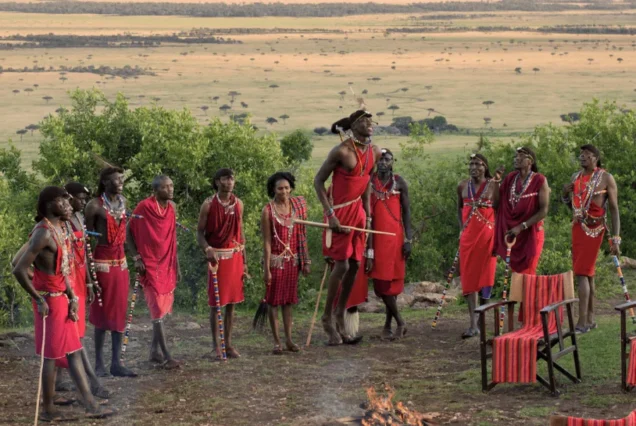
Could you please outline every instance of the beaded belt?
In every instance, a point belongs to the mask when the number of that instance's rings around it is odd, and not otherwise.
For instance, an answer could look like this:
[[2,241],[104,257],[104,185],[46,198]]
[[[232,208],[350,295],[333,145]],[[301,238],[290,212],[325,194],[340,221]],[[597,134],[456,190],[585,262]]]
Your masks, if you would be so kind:
[[63,292],[54,292],[38,291],[38,294],[44,297],[55,297],[64,296],[67,295]]
[[103,272],[108,273],[111,267],[119,267],[123,270],[128,268],[126,257],[122,259],[116,259],[110,260],[102,259],[98,260],[96,259],[94,260],[95,264],[95,268],[97,272]]
[[221,249],[212,247],[213,250],[217,256],[218,260],[224,260],[231,259],[234,255],[236,253],[240,252],[244,250],[244,245],[237,243],[236,247],[231,248]]
[[355,199],[348,202],[342,203],[343,204],[334,205],[331,207],[335,210],[348,206],[356,202],[362,198],[360,196]]
[[270,259],[270,267],[282,269],[284,268],[284,264],[291,261],[293,265],[299,265],[299,260],[296,254],[289,255],[288,253],[284,252],[278,255],[273,255]]

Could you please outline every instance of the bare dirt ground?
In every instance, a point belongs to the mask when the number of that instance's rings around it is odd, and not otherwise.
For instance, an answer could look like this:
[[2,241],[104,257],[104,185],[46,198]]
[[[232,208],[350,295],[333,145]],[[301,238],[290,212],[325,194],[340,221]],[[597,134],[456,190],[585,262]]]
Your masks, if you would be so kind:
[[[449,308],[436,330],[430,328],[433,309],[406,312],[409,330],[406,338],[398,342],[382,342],[378,336],[384,315],[364,314],[361,318],[361,328],[366,340],[358,346],[327,347],[323,345],[324,334],[316,328],[312,346],[298,354],[270,355],[272,344],[269,335],[256,333],[250,330],[252,312],[239,314],[235,345],[243,357],[223,364],[202,358],[211,351],[207,318],[175,313],[167,322],[170,346],[177,357],[185,363],[179,371],[166,371],[158,369],[146,361],[151,338],[150,323],[146,312],[136,312],[126,363],[139,373],[139,378],[103,378],[103,384],[116,393],[109,403],[120,411],[118,416],[92,424],[135,424],[280,425],[335,424],[334,419],[362,414],[361,404],[366,400],[365,388],[372,386],[381,391],[384,382],[397,390],[396,399],[421,412],[435,412],[440,424],[491,425],[545,425],[549,415],[555,412],[599,418],[624,417],[634,406],[633,396],[622,394],[619,389],[618,318],[611,308],[619,299],[603,304],[599,330],[580,337],[584,382],[575,386],[561,380],[563,395],[553,399],[541,385],[500,385],[488,394],[481,393],[479,374],[479,342],[474,339],[463,342],[459,337],[465,326],[463,307],[457,306]],[[0,424],[26,424],[33,421],[37,383],[38,360],[33,354],[33,338],[17,338],[13,348],[0,347]],[[297,343],[305,342],[310,316],[304,313],[294,320]],[[86,343],[92,358],[93,344],[89,327]],[[71,410],[81,416],[82,409],[76,405]]]

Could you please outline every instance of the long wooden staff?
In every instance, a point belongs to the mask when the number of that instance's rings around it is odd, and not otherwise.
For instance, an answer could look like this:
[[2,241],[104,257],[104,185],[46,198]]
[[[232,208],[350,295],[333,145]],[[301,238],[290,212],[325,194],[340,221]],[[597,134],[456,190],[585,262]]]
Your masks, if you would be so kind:
[[321,299],[321,295],[326,278],[329,267],[329,263],[325,263],[325,268],[316,301],[314,314],[313,315],[308,334],[306,343],[306,347],[310,346],[312,334],[316,319]]
[[135,279],[132,297],[131,298],[131,302],[126,326],[125,333],[123,340],[121,354],[121,359],[123,362],[123,359],[129,340],[130,331],[132,322],[133,312],[135,307],[138,289],[140,285],[139,279],[139,275],[137,274]]
[[215,299],[217,318],[218,327],[222,354],[222,361],[227,361],[226,346],[225,347],[224,328],[223,321],[222,312],[220,304],[220,297],[217,272],[218,270],[218,262],[215,266],[210,262],[208,262],[208,268],[212,275],[213,286]]
[[[383,235],[396,236],[396,234],[394,233],[367,229],[343,225],[339,225],[343,229],[347,229],[366,233],[371,234],[376,234]],[[292,222],[308,226],[310,226],[328,229],[330,224],[325,223],[309,221],[297,219],[292,219]]]
[[447,292],[450,287],[450,284],[453,278],[458,262],[460,253],[458,248],[451,267],[448,273],[446,283],[436,312],[435,317],[432,323],[432,328],[435,329],[441,314],[442,308]]
[[[516,242],[516,236],[510,242],[507,234],[504,238],[506,246],[506,251],[505,266],[503,286],[502,300],[507,302],[507,290],[509,278],[510,270],[510,264],[511,250]],[[506,305],[502,305],[500,308],[499,329],[501,334],[503,332],[504,322],[505,317],[506,313]]]
[[[622,271],[618,257],[616,255],[612,255],[612,260],[616,268],[619,279],[622,286],[623,293],[626,301],[629,302],[630,298],[626,284]],[[632,319],[632,323],[636,325],[636,316],[633,308],[630,308],[630,314]]]
[[47,316],[43,316],[42,341],[41,347],[40,366],[39,378],[38,385],[38,389],[36,403],[36,409],[35,413],[34,426],[37,426],[38,422],[39,414],[40,396],[41,398],[42,384],[43,380],[42,379],[44,359],[44,351],[46,331],[46,320]]

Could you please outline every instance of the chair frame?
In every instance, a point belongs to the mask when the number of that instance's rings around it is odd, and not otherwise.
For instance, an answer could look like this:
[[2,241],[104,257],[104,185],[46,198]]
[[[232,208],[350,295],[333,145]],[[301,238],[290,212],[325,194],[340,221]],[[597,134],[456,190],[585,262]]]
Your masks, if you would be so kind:
[[[541,359],[547,361],[548,371],[548,381],[538,374],[536,376],[537,380],[549,390],[552,396],[558,397],[560,393],[557,388],[555,370],[560,372],[575,384],[581,382],[581,372],[577,340],[576,336],[572,306],[579,301],[578,297],[555,303],[544,307],[540,312],[543,329],[543,336],[539,341],[537,353],[537,360]],[[515,330],[514,317],[514,308],[517,301],[500,301],[481,306],[475,309],[475,313],[479,314],[482,391],[487,392],[494,388],[498,383],[488,381],[488,360],[493,358],[492,349],[488,353],[488,346],[492,347],[493,340],[499,336],[500,332],[499,318],[501,307],[506,305],[508,322],[507,333]],[[576,376],[573,375],[555,361],[570,353],[573,353]],[[495,337],[488,339],[486,333],[486,313],[493,310],[494,314],[494,329]],[[550,336],[548,325],[549,316],[552,312],[556,315],[557,333]],[[561,316],[558,307],[566,306],[569,328],[565,331],[561,323]],[[572,345],[566,347],[565,341],[570,336]],[[553,352],[553,347],[558,344],[558,352]]]
[[634,386],[629,386],[627,383],[627,370],[629,361],[630,353],[628,349],[632,340],[636,339],[636,336],[628,336],[627,329],[627,311],[630,309],[636,308],[636,301],[631,301],[622,304],[615,307],[616,310],[620,312],[621,320],[621,387],[624,392],[629,392],[634,389]]

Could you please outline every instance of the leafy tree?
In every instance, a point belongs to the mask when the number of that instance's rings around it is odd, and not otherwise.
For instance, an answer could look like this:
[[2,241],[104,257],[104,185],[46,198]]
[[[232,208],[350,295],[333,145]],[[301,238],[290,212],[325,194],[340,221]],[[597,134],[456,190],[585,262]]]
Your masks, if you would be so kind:
[[31,124],[27,126],[26,125],[25,130],[26,130],[31,132],[31,136],[33,136],[33,133],[34,131],[39,129],[40,127],[40,126],[35,124]]
[[204,113],[208,113],[207,112],[209,108],[209,106],[205,105],[203,106],[201,106],[200,108]]
[[22,91],[29,93],[29,94],[35,90],[31,88],[26,88]]
[[484,121],[484,125],[487,126],[491,123],[491,118],[489,117],[485,117],[483,119]]
[[329,129],[325,127],[317,127],[315,128],[314,128],[313,132],[321,136],[329,132]]
[[516,69],[515,67],[515,72],[516,74],[520,74],[522,73],[522,69],[521,67],[517,67]]
[[280,87],[276,84],[273,84],[268,87],[271,88],[273,90],[277,89],[278,88]]
[[286,124],[286,120],[290,118],[289,115],[285,114],[282,115],[278,118],[284,121],[282,122],[285,124]]
[[244,102],[242,102],[240,103],[243,108],[248,108],[248,104]]
[[540,71],[540,68],[535,67],[535,68],[532,69],[532,70],[535,74]]
[[482,102],[483,105],[487,105],[486,106],[488,110],[490,106],[495,103],[495,102],[491,100],[487,100]]
[[13,92],[15,96],[16,95],[21,92],[19,91],[21,90],[16,89],[15,89],[11,92]]
[[219,102],[217,101],[221,98],[219,96],[215,96],[211,99],[215,102],[215,104]]
[[225,104],[220,107],[219,108],[220,111],[225,114],[228,110],[232,109],[230,108],[232,107],[226,104]]
[[393,104],[389,106],[386,108],[392,111],[392,116],[394,115],[396,110],[400,109],[401,108],[397,105]]
[[278,121],[278,120],[272,117],[268,117],[265,121],[270,125],[272,125],[279,122]]
[[345,94],[346,96],[346,91],[341,91],[338,93],[340,96],[340,100],[344,100]]
[[25,129],[21,129],[17,131],[16,130],[16,134],[20,135],[20,141],[24,140],[23,139],[23,135],[27,133],[28,131]]
[[230,102],[233,103],[234,103],[236,96],[237,98],[240,94],[239,92],[235,91],[230,91],[229,93],[228,91],[228,96],[230,96]]
[[287,163],[297,167],[304,162],[311,159],[313,149],[313,145],[309,136],[304,130],[297,130],[282,138],[280,144],[282,153],[285,158]]

